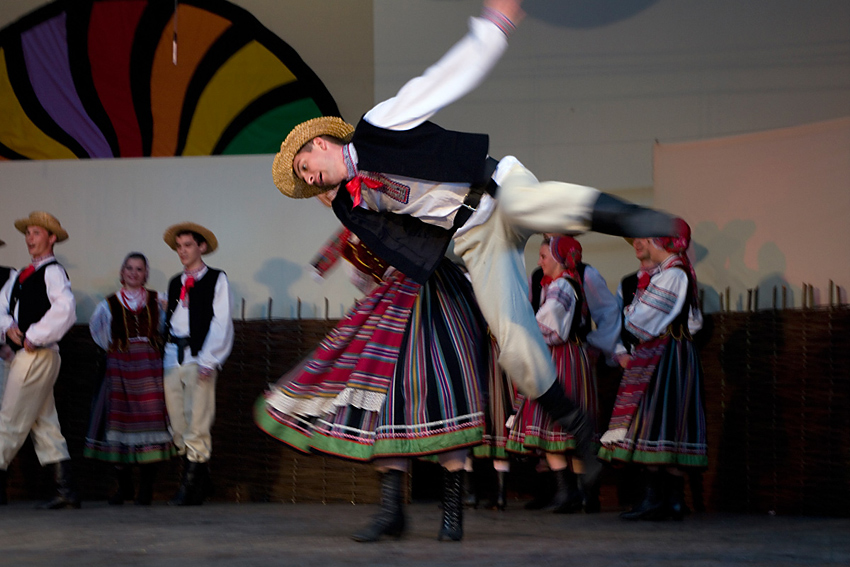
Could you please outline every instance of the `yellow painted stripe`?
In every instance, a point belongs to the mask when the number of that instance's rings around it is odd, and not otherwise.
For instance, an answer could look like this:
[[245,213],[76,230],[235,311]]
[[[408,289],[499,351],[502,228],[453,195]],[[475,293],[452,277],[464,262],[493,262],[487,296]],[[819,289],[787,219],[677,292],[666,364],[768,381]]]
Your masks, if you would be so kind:
[[12,150],[30,159],[76,159],[74,153],[68,148],[47,135],[31,121],[22,108],[12,88],[8,75],[4,49],[0,48],[0,142]]
[[214,75],[202,94],[191,122],[183,155],[210,155],[225,129],[239,113],[243,111],[253,100],[272,89],[296,80],[294,74],[267,49],[256,41],[252,41],[232,56]]

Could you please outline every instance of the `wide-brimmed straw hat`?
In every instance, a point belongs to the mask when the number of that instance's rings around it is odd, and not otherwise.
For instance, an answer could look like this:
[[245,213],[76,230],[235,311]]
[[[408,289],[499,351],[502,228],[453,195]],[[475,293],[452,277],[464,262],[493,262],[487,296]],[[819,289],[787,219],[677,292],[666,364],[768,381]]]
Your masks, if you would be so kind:
[[176,238],[178,234],[189,231],[199,234],[207,241],[207,249],[204,255],[212,253],[217,249],[218,245],[217,239],[212,231],[198,224],[188,221],[173,225],[166,230],[163,236],[164,241],[176,252]]
[[282,143],[280,152],[276,154],[273,164],[273,175],[274,183],[283,194],[292,198],[306,198],[315,196],[325,192],[331,188],[311,186],[296,176],[293,167],[294,157],[305,144],[315,138],[322,135],[329,135],[340,139],[347,143],[351,140],[355,127],[338,117],[326,116],[316,118],[303,122],[294,128]]
[[28,226],[38,226],[47,230],[56,236],[56,242],[62,242],[68,238],[68,234],[66,230],[62,228],[58,220],[52,215],[43,211],[32,211],[28,218],[19,219],[15,221],[15,228],[25,235]]

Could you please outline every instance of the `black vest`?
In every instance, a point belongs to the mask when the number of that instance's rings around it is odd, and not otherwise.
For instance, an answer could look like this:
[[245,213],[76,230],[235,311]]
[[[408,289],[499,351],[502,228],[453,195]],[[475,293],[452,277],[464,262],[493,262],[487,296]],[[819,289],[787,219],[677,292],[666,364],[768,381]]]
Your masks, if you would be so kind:
[[[361,119],[356,128],[352,140],[358,156],[358,169],[369,172],[403,176],[426,181],[461,183],[480,186],[487,182],[486,163],[489,139],[487,135],[462,133],[446,130],[430,122],[426,122],[410,130],[398,131],[379,128]],[[455,229],[446,229],[426,223],[413,216],[373,211],[359,207],[355,208],[347,191],[340,189],[333,204],[334,211],[343,225],[350,229],[375,254],[418,283],[424,284],[443,259]]]
[[[188,291],[189,303],[189,325],[190,329],[189,344],[193,356],[196,356],[203,346],[213,317],[213,303],[216,283],[222,271],[207,267],[208,271],[201,280],[196,280],[194,286]],[[168,308],[166,318],[166,325],[170,332],[170,321],[173,313],[177,306],[182,285],[180,274],[171,279],[168,290]]]
[[8,280],[12,270],[10,267],[0,266],[0,288],[2,288]]
[[[51,303],[47,293],[44,275],[47,266],[54,265],[60,265],[55,259],[43,265],[30,275],[24,283],[20,283],[20,273],[17,277],[12,289],[9,304],[9,313],[14,314],[16,304],[18,309],[17,325],[21,333],[25,334],[29,327],[40,320],[51,307]],[[14,350],[18,350],[20,347],[12,342],[9,346]]]

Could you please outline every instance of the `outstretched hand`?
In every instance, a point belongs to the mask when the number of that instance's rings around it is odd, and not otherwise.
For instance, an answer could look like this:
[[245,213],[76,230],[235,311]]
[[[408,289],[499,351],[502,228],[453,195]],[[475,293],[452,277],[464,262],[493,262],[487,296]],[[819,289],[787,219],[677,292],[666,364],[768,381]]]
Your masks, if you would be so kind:
[[521,7],[523,0],[484,0],[484,7],[500,12],[512,22],[516,27],[524,19],[525,13]]

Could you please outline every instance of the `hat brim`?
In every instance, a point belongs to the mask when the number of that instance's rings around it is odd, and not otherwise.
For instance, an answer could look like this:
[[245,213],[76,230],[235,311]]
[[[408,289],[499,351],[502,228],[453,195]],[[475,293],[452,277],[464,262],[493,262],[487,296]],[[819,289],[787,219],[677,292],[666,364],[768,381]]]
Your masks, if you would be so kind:
[[166,230],[163,236],[163,240],[176,252],[176,238],[178,234],[189,231],[194,232],[203,236],[207,243],[207,250],[202,255],[210,254],[216,250],[218,246],[217,239],[212,231],[198,224],[191,222],[184,222],[173,225]]
[[56,236],[56,243],[67,240],[69,235],[66,230],[62,228],[60,223],[54,216],[42,211],[36,211],[31,213],[28,218],[20,219],[16,220],[14,224],[15,228],[24,235],[29,226],[38,226],[47,230]]
[[294,174],[293,161],[299,150],[308,142],[319,136],[328,135],[341,139],[346,143],[350,142],[355,127],[338,117],[330,116],[324,116],[305,121],[298,125],[287,135],[274,159],[273,166],[273,178],[275,184],[283,195],[293,198],[306,198],[313,197],[332,189],[331,187],[317,187],[308,184]]

